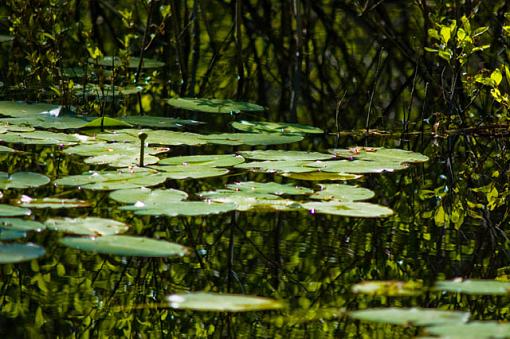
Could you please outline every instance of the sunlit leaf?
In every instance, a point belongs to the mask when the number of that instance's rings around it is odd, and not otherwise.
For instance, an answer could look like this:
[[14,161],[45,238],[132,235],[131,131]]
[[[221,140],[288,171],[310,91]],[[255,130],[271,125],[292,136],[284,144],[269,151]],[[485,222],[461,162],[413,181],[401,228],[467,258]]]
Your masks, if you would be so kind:
[[319,186],[321,190],[316,192],[309,197],[313,199],[326,200],[351,201],[355,201],[366,200],[374,197],[375,193],[368,189],[360,187],[350,185],[336,184],[323,184]]
[[80,143],[90,139],[85,135],[74,134],[56,133],[48,131],[34,131],[25,133],[21,132],[9,132],[4,134],[0,134],[0,140],[1,140],[7,143],[18,143],[34,145],[72,145]]
[[124,206],[119,209],[124,210],[133,211],[136,215],[173,216],[196,216],[216,214],[224,213],[235,210],[235,204],[231,203],[222,203],[199,201],[145,201],[137,201],[134,205]]
[[31,212],[29,209],[25,208],[8,205],[4,204],[0,204],[0,216],[6,216],[4,217],[13,216],[27,216],[31,214]]
[[334,201],[322,201],[320,202],[307,202],[302,204],[302,207],[308,209],[312,214],[316,213],[323,214],[337,215],[341,216],[350,217],[371,218],[386,217],[393,214],[392,210],[386,207],[379,205],[365,202],[349,201],[344,202]]
[[175,294],[167,296],[167,300],[171,308],[192,310],[199,311],[226,312],[235,312],[256,311],[271,310],[283,308],[284,304],[280,301],[273,299],[255,296],[228,294],[222,294],[206,292],[192,292],[194,293],[179,294]]
[[60,108],[62,106],[48,104],[44,103],[28,103],[24,102],[4,101],[0,101],[0,115],[8,116],[13,117],[25,117],[36,116],[42,114],[46,114],[49,112]]
[[353,293],[367,294],[369,295],[392,296],[411,296],[421,294],[423,285],[421,281],[406,281],[408,282],[390,280],[392,281],[364,281],[360,283],[353,285],[352,290]]
[[316,171],[318,169],[308,166],[309,162],[307,161],[283,160],[281,161],[256,161],[243,163],[235,166],[237,168],[250,169],[255,171],[268,172],[266,173],[282,172],[303,173]]
[[20,239],[26,237],[26,232],[22,231],[11,230],[2,228],[0,228],[0,240],[4,241],[7,240],[13,240]]
[[238,122],[234,122],[231,124],[233,128],[246,132],[259,133],[270,133],[293,134],[321,134],[325,132],[319,128],[307,125],[298,124],[294,123],[272,122],[256,121],[245,121],[243,120]]
[[167,100],[167,103],[174,107],[182,109],[210,113],[224,113],[222,114],[238,113],[243,111],[248,112],[253,112],[264,111],[263,107],[252,103],[235,101],[228,99],[216,99],[194,98],[172,98]]
[[113,142],[135,143],[140,144],[139,133],[143,132],[147,134],[146,145],[168,145],[172,146],[177,145],[190,145],[190,146],[206,144],[208,141],[200,139],[202,136],[198,134],[185,132],[180,132],[164,130],[151,130],[129,129],[122,129],[124,130],[119,130],[112,133],[101,133],[97,135],[97,139]]
[[4,229],[18,231],[34,231],[38,232],[45,229],[46,227],[44,224],[36,221],[17,218],[0,218],[0,227]]
[[469,312],[450,311],[427,308],[401,308],[390,307],[386,308],[376,308],[350,312],[350,316],[356,319],[367,321],[378,322],[397,325],[407,326],[411,325],[418,326],[427,326],[445,324],[460,325],[468,320],[469,316]]
[[483,339],[497,339],[510,338],[510,323],[502,323],[494,321],[474,321],[469,323],[459,324],[452,324],[448,323],[435,326],[427,327],[426,331],[431,334],[438,335],[442,338]]
[[15,202],[22,207],[33,208],[39,208],[44,209],[49,208],[53,209],[70,208],[90,207],[90,202],[82,200],[75,199],[55,198],[48,197],[42,198],[32,198],[27,196],[23,196]]
[[407,168],[407,164],[391,161],[375,161],[355,160],[351,161],[347,160],[339,160],[335,161],[319,161],[306,164],[306,166],[315,168],[315,170],[320,169],[320,171],[338,173],[344,173],[361,174],[374,173],[391,172]]
[[255,210],[260,211],[292,211],[301,209],[301,205],[297,202],[289,199],[282,199],[276,195],[268,193],[243,191],[237,191],[229,189],[224,189],[220,190],[199,193],[199,196],[208,201],[227,203],[235,204],[235,209],[241,211]]
[[280,175],[291,178],[296,180],[317,181],[328,181],[353,180],[361,178],[361,175],[350,174],[344,173],[336,173],[315,171],[315,172],[296,173],[292,173],[288,172],[280,173]]
[[187,248],[178,244],[169,242],[162,240],[158,240],[142,237],[123,235],[109,235],[97,237],[66,237],[58,241],[63,245],[81,250],[113,255],[126,256],[157,257],[185,256],[188,252]]
[[38,187],[46,184],[50,182],[50,179],[44,175],[38,173],[28,172],[18,172],[11,174],[4,172],[0,172],[0,189],[17,189]]
[[253,146],[260,145],[272,145],[292,143],[300,141],[303,139],[303,136],[299,135],[260,134],[254,133],[225,133],[221,134],[214,134],[204,135],[200,136],[200,139],[212,144],[230,145],[234,146],[239,145],[249,145]]
[[85,189],[98,190],[110,190],[127,189],[143,187],[149,187],[158,185],[166,181],[167,177],[155,171],[136,171],[132,172],[112,171],[107,171],[99,172],[92,171],[79,175],[75,175],[64,177],[55,181],[56,185],[71,186],[77,186]]
[[114,191],[109,194],[110,198],[118,202],[123,203],[130,204],[134,204],[138,202],[142,202],[146,205],[156,204],[167,203],[184,200],[188,197],[188,194],[185,192],[173,189],[159,189],[153,190],[146,188],[136,188],[134,189],[130,189],[120,190]]
[[187,179],[191,178],[193,179],[213,177],[222,176],[229,172],[227,169],[206,166],[192,165],[180,165],[176,166],[152,166],[149,168],[159,171],[160,175],[164,176],[169,179]]
[[233,154],[219,154],[217,155],[205,155],[183,156],[171,157],[160,160],[159,165],[167,165],[198,166],[221,167],[227,167],[236,165],[244,162],[244,158],[242,156]]
[[425,162],[429,160],[429,158],[422,154],[410,151],[399,149],[378,148],[366,147],[355,147],[347,149],[333,149],[329,150],[333,155],[348,158],[353,158],[361,160],[406,163]]
[[260,160],[263,161],[267,160],[274,161],[302,161],[306,160],[309,161],[331,159],[333,156],[330,154],[321,153],[317,152],[293,151],[279,150],[256,150],[254,151],[244,151],[239,153],[243,156],[248,159]]
[[294,185],[290,184],[281,184],[273,182],[262,183],[260,182],[237,182],[227,185],[227,188],[232,190],[239,191],[243,191],[249,193],[265,193],[279,195],[300,195],[309,194],[313,193],[313,190],[307,188]]
[[16,263],[25,261],[29,261],[40,257],[44,255],[45,251],[43,247],[31,243],[23,244],[8,244],[0,243],[0,264],[12,263]]
[[510,282],[506,282],[493,280],[470,279],[464,280],[458,279],[453,280],[437,281],[434,286],[435,290],[452,292],[469,294],[474,295],[510,295]]
[[125,232],[129,227],[125,224],[116,220],[94,217],[83,217],[81,218],[55,218],[46,220],[45,225],[50,230],[74,234],[87,235],[111,235]]
[[118,118],[119,120],[127,122],[129,124],[143,127],[162,128],[177,128],[185,126],[191,126],[203,124],[202,122],[193,120],[189,120],[173,118],[156,116],[128,116],[124,117]]
[[[118,57],[105,56],[95,60],[89,59],[90,64],[96,64],[106,67],[119,67],[124,65],[124,60]],[[153,59],[145,58],[144,56],[142,65],[141,69],[145,69],[160,68],[164,66],[164,63]],[[127,68],[137,69],[139,67],[140,59],[139,57],[130,57],[127,61]]]
[[81,128],[95,128],[100,127],[102,126],[106,128],[117,127],[132,127],[132,125],[124,121],[117,119],[106,117],[99,117],[81,126]]

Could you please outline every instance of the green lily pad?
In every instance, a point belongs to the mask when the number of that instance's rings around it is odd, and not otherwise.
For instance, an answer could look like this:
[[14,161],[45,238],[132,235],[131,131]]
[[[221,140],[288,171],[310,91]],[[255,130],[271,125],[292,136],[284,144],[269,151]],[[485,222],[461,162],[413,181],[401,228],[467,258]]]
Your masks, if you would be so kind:
[[450,311],[422,308],[398,308],[391,307],[387,308],[376,308],[350,312],[350,316],[356,319],[404,326],[414,325],[415,326],[429,326],[445,324],[457,325],[458,326],[467,321],[469,317],[469,312]]
[[180,201],[184,200],[188,197],[187,193],[179,190],[171,189],[160,189],[152,190],[148,188],[137,188],[133,189],[129,189],[121,190],[114,191],[110,193],[109,197],[117,202],[129,204],[134,204],[138,202],[142,202],[146,205],[166,203]]
[[370,199],[374,197],[375,193],[368,189],[360,187],[350,185],[338,184],[323,184],[319,186],[322,189],[309,197],[313,199],[326,200],[349,201],[358,201]]
[[0,227],[7,230],[20,231],[34,231],[39,232],[47,228],[43,223],[35,221],[17,218],[0,218]]
[[113,171],[106,171],[100,172],[90,171],[80,175],[73,175],[62,178],[55,181],[56,185],[71,186],[77,186],[85,189],[96,190],[114,190],[156,186],[166,181],[167,177],[155,171],[150,171],[135,171],[131,172]]
[[0,240],[4,241],[7,240],[13,240],[20,239],[26,237],[26,232],[22,231],[11,230],[7,229],[0,228]]
[[169,201],[171,202],[161,201],[139,201],[132,205],[119,208],[123,210],[133,211],[136,215],[148,215],[159,216],[163,215],[168,216],[199,216],[224,213],[235,210],[236,206],[232,203],[222,203],[199,201]]
[[241,145],[248,145],[252,146],[261,145],[272,145],[294,143],[302,140],[304,136],[298,135],[290,135],[246,133],[223,133],[221,134],[200,135],[200,139],[212,144],[230,145],[234,146]]
[[128,116],[119,118],[119,120],[127,122],[129,124],[143,127],[160,128],[179,128],[185,126],[193,126],[197,125],[204,124],[203,122],[192,120],[181,119],[165,117],[155,116]]
[[8,153],[17,152],[17,150],[11,148],[6,146],[0,145],[0,153]]
[[143,132],[147,134],[146,145],[167,145],[171,146],[184,145],[188,145],[192,146],[206,144],[207,141],[201,139],[201,135],[193,133],[162,130],[150,130],[128,129],[122,129],[124,130],[119,130],[112,133],[101,133],[97,135],[97,139],[111,142],[128,143],[133,143],[140,144],[139,133]]
[[34,131],[25,133],[21,132],[9,132],[4,134],[0,134],[0,140],[1,140],[7,143],[19,143],[33,145],[64,145],[62,146],[74,145],[89,140],[89,137],[83,135],[75,134],[56,133],[48,131]]
[[204,192],[200,192],[199,196],[207,201],[226,203],[234,204],[236,210],[241,211],[255,210],[260,211],[292,211],[301,209],[301,205],[295,201],[288,199],[282,199],[276,195],[268,193],[257,192],[237,191],[229,189],[223,189],[225,190],[220,190]]
[[74,234],[85,235],[111,235],[125,232],[129,227],[125,224],[116,220],[94,217],[85,217],[81,218],[68,218],[48,219],[45,223],[46,227],[50,230]]
[[419,281],[409,281],[405,282],[401,281],[395,281],[366,281],[356,284],[352,288],[352,292],[355,293],[384,296],[410,296],[419,295],[422,291],[423,283]]
[[167,100],[168,104],[174,107],[182,109],[202,112],[211,113],[220,113],[227,114],[245,112],[255,112],[264,111],[263,107],[252,103],[235,101],[228,99],[215,99],[193,98],[172,98]]
[[470,338],[475,339],[497,339],[510,338],[510,323],[501,323],[494,321],[474,321],[469,323],[457,324],[442,324],[435,326],[427,327],[427,332],[431,334],[438,335],[445,338],[459,338],[466,339]]
[[24,195],[15,203],[22,207],[33,208],[40,208],[45,209],[49,208],[53,209],[68,208],[75,208],[88,207],[91,205],[88,201],[73,199],[51,198],[52,197],[40,198],[33,198]]
[[12,263],[16,263],[25,261],[29,261],[40,257],[44,255],[45,251],[43,247],[31,243],[23,244],[8,244],[0,243],[0,264]]
[[18,189],[38,187],[46,184],[50,182],[50,179],[42,174],[30,172],[17,172],[10,175],[5,172],[0,172],[0,189]]
[[58,116],[57,110],[60,111],[61,106],[48,104],[44,103],[28,103],[24,102],[4,101],[0,101],[0,115],[12,117],[26,117],[37,116],[42,114],[46,114],[51,115],[50,112],[55,112]]
[[278,174],[295,180],[316,181],[326,181],[355,180],[363,177],[360,175],[344,173],[336,173],[315,171],[314,172],[294,173],[286,172]]
[[454,279],[456,280],[437,281],[434,286],[434,290],[468,294],[473,295],[510,295],[510,282],[506,282],[494,280],[479,280],[475,279],[461,280]]
[[64,115],[62,116],[41,115],[35,116],[13,118],[9,118],[3,119],[3,121],[14,125],[21,125],[46,129],[60,129],[58,130],[77,129],[82,128],[87,122],[86,120],[77,117]]
[[160,160],[159,165],[172,165],[193,166],[198,165],[198,166],[221,167],[227,167],[236,165],[244,162],[244,158],[242,156],[233,154],[220,154],[216,155],[205,155],[183,156],[172,157]]
[[393,211],[386,207],[379,205],[365,202],[349,201],[344,202],[334,201],[322,201],[318,202],[307,202],[302,204],[302,207],[309,210],[313,215],[314,213],[336,215],[348,217],[373,218],[386,217],[392,215]]
[[117,119],[106,117],[100,117],[93,119],[93,120],[82,125],[81,128],[97,128],[102,126],[107,128],[116,127],[132,127],[132,125],[124,121]]
[[4,204],[0,204],[0,216],[10,217],[11,216],[27,216],[31,214],[31,212],[29,209],[25,208],[8,205]]
[[274,161],[309,161],[330,159],[333,157],[329,154],[322,153],[316,152],[294,151],[278,150],[256,150],[254,151],[249,151],[239,152],[242,156],[248,159],[258,160],[267,161],[265,160]]
[[325,132],[321,129],[316,127],[294,123],[273,122],[255,121],[245,121],[243,120],[238,122],[234,122],[231,124],[233,128],[246,132],[259,133],[270,133],[293,134],[321,134]]
[[340,157],[371,161],[397,162],[398,163],[408,163],[425,162],[429,160],[429,158],[422,154],[410,151],[399,149],[376,148],[368,147],[354,147],[347,149],[332,149],[328,151],[333,154]]
[[307,166],[310,163],[307,161],[303,161],[283,160],[281,161],[256,161],[244,163],[234,166],[237,168],[249,169],[253,171],[257,171],[269,173],[278,173],[285,172],[300,173],[313,172],[317,169]]
[[195,179],[213,177],[222,176],[230,172],[226,169],[206,166],[191,165],[191,166],[180,165],[178,166],[152,166],[149,168],[159,171],[160,175],[164,176],[169,179],[173,179],[177,180],[182,179]]
[[228,312],[235,312],[258,311],[280,309],[284,307],[283,303],[277,300],[263,297],[231,294],[223,294],[203,292],[196,292],[192,293],[167,295],[167,300],[171,308],[192,310],[199,311]]
[[236,191],[241,191],[249,193],[265,193],[279,195],[302,195],[314,193],[311,189],[290,184],[281,184],[273,182],[264,183],[258,182],[251,182],[238,182],[226,185],[228,189]]
[[108,235],[97,237],[66,237],[58,241],[63,245],[81,250],[113,255],[126,256],[153,257],[162,257],[183,256],[188,254],[188,249],[181,245],[162,240],[158,240],[142,237],[123,235]]
[[112,86],[109,84],[103,84],[102,88],[97,84],[88,83],[85,87],[77,83],[73,89],[75,95],[79,97],[81,96],[92,97],[100,98],[104,100],[110,100],[114,98],[114,96],[117,97],[133,95],[142,92],[143,88],[142,86]]
[[[105,56],[96,60],[89,59],[89,64],[96,64],[106,67],[119,67],[123,65],[123,60],[118,57],[110,56]],[[141,69],[147,69],[160,68],[164,66],[164,63],[153,59],[146,58],[144,57]],[[127,67],[132,69],[136,69],[139,67],[140,59],[139,57],[130,57],[127,61]]]
[[348,173],[357,174],[378,173],[387,172],[392,172],[398,170],[406,169],[408,167],[405,163],[401,163],[392,161],[375,161],[355,160],[351,161],[347,160],[340,160],[338,161],[318,161],[306,164],[306,166],[315,167],[315,169],[319,169],[324,172]]

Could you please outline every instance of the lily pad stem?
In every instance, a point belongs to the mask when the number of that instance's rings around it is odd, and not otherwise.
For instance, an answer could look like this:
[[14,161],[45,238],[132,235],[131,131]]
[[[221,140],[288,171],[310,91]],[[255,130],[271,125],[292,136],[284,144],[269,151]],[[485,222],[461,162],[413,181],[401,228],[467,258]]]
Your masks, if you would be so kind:
[[140,132],[138,135],[139,138],[141,142],[140,148],[140,152],[139,167],[144,167],[144,156],[145,140],[146,140],[148,135],[144,132]]

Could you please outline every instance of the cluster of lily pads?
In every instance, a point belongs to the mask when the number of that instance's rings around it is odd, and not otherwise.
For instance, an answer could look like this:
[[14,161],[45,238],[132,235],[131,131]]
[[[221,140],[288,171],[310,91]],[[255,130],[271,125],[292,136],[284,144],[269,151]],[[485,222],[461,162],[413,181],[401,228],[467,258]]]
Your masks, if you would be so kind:
[[[183,156],[168,156],[171,146],[198,146],[207,144],[261,146],[286,144],[301,141],[305,134],[322,134],[322,129],[299,124],[240,120],[230,125],[241,132],[205,134],[171,130],[200,125],[199,121],[155,116],[119,117],[115,118],[80,116],[59,106],[38,103],[34,104],[4,101],[0,105],[1,124],[0,137],[2,153],[17,153],[16,145],[59,145],[68,156],[85,157],[84,162],[99,168],[84,173],[65,176],[54,180],[54,185],[76,187],[88,190],[111,191],[109,197],[121,205],[120,209],[139,215],[170,216],[191,216],[254,210],[304,211],[350,217],[372,218],[389,216],[393,213],[390,208],[365,201],[373,197],[375,193],[368,189],[343,183],[323,183],[330,181],[354,180],[365,174],[406,169],[411,163],[427,161],[427,157],[417,153],[395,149],[356,147],[349,149],[332,149],[328,153],[276,150],[253,150],[227,154]],[[59,241],[62,245],[86,251],[125,256],[170,257],[187,255],[188,249],[184,246],[166,241],[121,234],[129,229],[129,225],[113,220],[95,217],[71,218],[53,218],[40,222],[26,218],[34,208],[76,208],[89,206],[86,201],[57,197],[32,197],[24,195],[13,203],[0,205],[0,237],[2,241],[23,238],[28,231],[50,230],[66,234]],[[223,176],[230,171],[247,171],[274,173],[294,180],[315,181],[321,182],[314,189],[289,183],[233,182],[214,191],[201,192],[191,197],[187,192],[164,188],[166,180],[194,179]],[[278,301],[258,297],[196,293],[170,296],[168,300],[172,308],[211,309],[203,304],[223,305],[221,310],[238,311],[280,308],[282,304]],[[168,104],[179,109],[225,114],[262,111],[263,107],[249,103],[215,99],[174,98],[168,100]],[[14,263],[40,257],[46,252],[41,245],[1,242],[0,247],[0,263]],[[0,173],[0,190],[34,188],[50,183],[50,178],[38,173],[26,172]],[[218,304],[217,297],[224,301]]]

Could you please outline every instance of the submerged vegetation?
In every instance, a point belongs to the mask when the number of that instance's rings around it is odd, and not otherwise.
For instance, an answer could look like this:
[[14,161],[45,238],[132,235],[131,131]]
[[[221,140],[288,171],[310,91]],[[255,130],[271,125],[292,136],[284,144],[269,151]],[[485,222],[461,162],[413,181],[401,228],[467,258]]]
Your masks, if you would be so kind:
[[510,338],[510,328],[509,153],[510,72],[509,67],[510,10],[506,2],[458,1],[276,1],[132,0],[122,2],[58,0],[32,2],[7,0],[0,5],[0,333],[5,336],[296,337],[439,337]]

